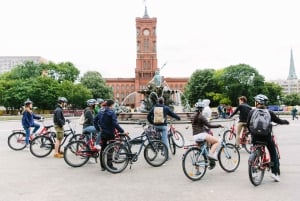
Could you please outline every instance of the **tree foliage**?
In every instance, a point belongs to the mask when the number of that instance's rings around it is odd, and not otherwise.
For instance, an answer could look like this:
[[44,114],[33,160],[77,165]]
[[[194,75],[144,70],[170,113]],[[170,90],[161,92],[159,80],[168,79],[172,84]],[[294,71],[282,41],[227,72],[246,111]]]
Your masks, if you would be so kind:
[[100,98],[104,99],[108,99],[113,97],[113,93],[111,88],[106,85],[105,81],[100,73],[96,71],[89,71],[85,73],[81,79],[81,84],[90,90],[94,99]]
[[290,106],[300,105],[300,94],[294,93],[292,94],[286,95],[283,97],[283,101],[285,105],[292,105]]

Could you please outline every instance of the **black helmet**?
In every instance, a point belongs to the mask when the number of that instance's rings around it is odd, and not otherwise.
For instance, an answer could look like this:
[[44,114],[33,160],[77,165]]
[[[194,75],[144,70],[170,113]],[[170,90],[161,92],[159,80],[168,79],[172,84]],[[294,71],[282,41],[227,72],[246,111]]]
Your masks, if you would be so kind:
[[28,98],[24,103],[24,105],[27,105],[32,104],[32,101]]
[[67,103],[68,102],[66,98],[64,97],[59,97],[57,101],[59,103],[64,103],[62,102]]
[[88,107],[89,106],[92,106],[96,104],[97,101],[94,99],[89,99],[87,102]]
[[259,104],[266,105],[269,99],[268,98],[268,97],[262,94],[259,94],[254,97],[255,101],[259,103]]

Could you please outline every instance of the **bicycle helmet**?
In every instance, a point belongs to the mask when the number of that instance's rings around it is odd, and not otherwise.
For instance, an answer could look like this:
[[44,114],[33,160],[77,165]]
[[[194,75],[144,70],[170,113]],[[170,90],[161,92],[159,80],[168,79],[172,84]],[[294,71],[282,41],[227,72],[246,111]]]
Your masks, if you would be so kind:
[[59,97],[57,101],[59,103],[64,103],[62,102],[67,103],[68,102],[66,98],[64,97]]
[[94,99],[89,99],[87,102],[88,107],[89,106],[92,106],[96,104],[97,101]]
[[98,98],[97,100],[97,104],[101,104],[105,101],[101,98]]
[[202,102],[198,102],[195,104],[195,108],[198,110],[202,109],[201,110],[205,107],[205,104]]
[[32,101],[28,98],[24,103],[24,105],[27,105],[32,104]]
[[259,94],[254,97],[255,101],[259,103],[259,104],[266,105],[269,99],[268,98],[268,97],[262,94]]

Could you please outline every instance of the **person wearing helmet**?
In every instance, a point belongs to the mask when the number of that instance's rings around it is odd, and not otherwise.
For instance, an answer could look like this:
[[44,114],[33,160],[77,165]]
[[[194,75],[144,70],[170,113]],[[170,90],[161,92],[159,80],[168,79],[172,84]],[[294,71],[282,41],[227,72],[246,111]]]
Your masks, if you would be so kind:
[[95,109],[93,110],[95,110],[94,113],[97,114],[98,114],[98,113],[102,107],[102,105],[104,102],[105,101],[101,98],[97,98],[96,103]]
[[[271,161],[273,164],[273,166],[271,166],[271,172],[272,172],[271,176],[274,180],[274,181],[278,182],[280,181],[279,172],[279,161],[274,142],[272,139],[272,134],[271,136],[272,130],[272,125],[270,122],[270,129],[271,127],[269,134],[266,136],[261,136],[253,135],[252,133],[252,143],[256,145],[256,141],[265,142],[267,147],[270,154]],[[271,121],[272,122],[274,122],[278,124],[288,124],[290,123],[286,120],[278,118],[274,112],[267,109],[268,97],[262,94],[258,94],[258,95],[254,97],[255,103],[255,107],[257,108],[250,111],[247,120],[247,126],[250,132],[250,124],[251,118],[255,110],[260,109],[265,109],[270,113]]]
[[66,121],[63,113],[63,109],[66,105],[67,103],[67,99],[64,97],[59,97],[57,101],[57,105],[55,110],[54,111],[53,119],[55,131],[56,131],[56,135],[55,150],[54,157],[57,158],[63,158],[63,154],[61,154],[60,150],[59,150],[61,142],[64,136],[64,126]]
[[104,100],[100,98],[101,99],[97,99],[97,103],[98,103],[96,107],[98,106],[98,109],[96,115],[94,119],[94,125],[97,133],[97,137],[96,139],[94,148],[98,149],[96,150],[101,150],[101,144],[100,146],[101,138],[101,130],[98,123],[96,123],[100,121],[99,117],[102,115],[98,115],[99,113],[104,112],[104,111],[106,107],[106,101],[104,101]]
[[209,121],[211,120],[212,112],[212,111],[209,105],[210,105],[210,101],[209,99],[205,99],[203,100],[204,108],[202,112],[203,116],[207,118],[208,122]]
[[83,132],[82,130],[83,134],[97,133],[96,132],[96,130],[94,126],[94,115],[95,115],[94,111],[96,104],[97,101],[94,99],[91,99],[87,100],[87,106],[84,111],[84,115]]
[[31,127],[34,127],[32,134],[35,135],[35,134],[40,127],[40,125],[34,122],[34,119],[42,119],[42,117],[34,114],[32,110],[33,109],[32,106],[33,102],[28,99],[24,102],[24,111],[22,115],[22,125],[24,129],[26,134],[25,138],[26,148],[27,149],[29,148],[30,130]]
[[245,96],[241,96],[237,99],[239,100],[239,104],[234,111],[228,118],[230,119],[231,118],[238,112],[239,112],[239,119],[237,127],[236,140],[236,144],[235,144],[240,150],[240,137],[242,133],[242,129],[247,126],[247,118],[249,113],[252,108],[247,104],[247,99]]
[[195,105],[195,113],[193,116],[192,121],[192,125],[193,137],[195,141],[203,141],[205,140],[212,145],[208,156],[210,159],[217,160],[217,148],[220,147],[220,143],[218,139],[210,134],[209,133],[210,128],[217,128],[224,127],[220,124],[214,125],[210,124],[207,118],[203,115],[203,111],[206,105],[202,102],[197,102]]
[[[154,125],[155,129],[160,130],[162,133],[162,141],[169,149],[169,145],[167,135],[167,116],[173,117],[174,118],[178,120],[180,120],[182,119],[167,106],[164,103],[164,99],[163,97],[159,97],[157,102],[152,108],[149,112],[147,116],[147,119],[150,123]],[[162,121],[158,123],[156,122],[155,121],[155,110],[158,108],[162,108],[161,110],[162,115],[159,116],[163,117]],[[168,160],[171,159],[169,154],[169,156]]]

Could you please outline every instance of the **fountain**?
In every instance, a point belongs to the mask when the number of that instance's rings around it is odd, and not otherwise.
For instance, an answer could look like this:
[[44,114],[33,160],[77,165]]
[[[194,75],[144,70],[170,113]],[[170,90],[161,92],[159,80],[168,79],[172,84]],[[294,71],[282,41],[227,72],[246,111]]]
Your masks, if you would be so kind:
[[[135,121],[143,119],[145,120],[148,113],[153,106],[157,101],[159,97],[163,97],[165,101],[165,105],[169,106],[170,108],[180,116],[182,120],[186,120],[190,118],[192,113],[191,114],[191,109],[187,99],[184,95],[180,90],[171,89],[166,82],[162,82],[162,78],[159,74],[158,70],[152,80],[148,82],[146,89],[141,90],[131,93],[125,97],[121,104],[115,107],[118,114],[119,121]],[[141,106],[134,108],[134,112],[129,111],[126,106],[131,105],[127,103],[130,100],[136,100],[137,96],[141,96],[142,94],[143,98],[141,101]]]

